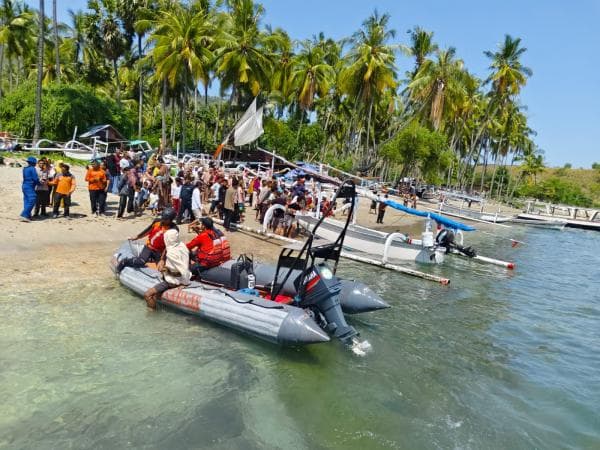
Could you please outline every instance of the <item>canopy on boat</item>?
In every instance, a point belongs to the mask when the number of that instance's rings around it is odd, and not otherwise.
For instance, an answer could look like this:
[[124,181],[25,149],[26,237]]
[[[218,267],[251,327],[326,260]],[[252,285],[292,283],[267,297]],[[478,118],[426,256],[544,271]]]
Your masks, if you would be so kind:
[[443,225],[448,228],[457,229],[465,231],[473,231],[476,229],[474,227],[452,220],[444,216],[435,213],[417,210],[412,208],[407,207],[397,202],[389,200],[380,200],[385,204],[395,209],[403,211],[410,214],[423,217],[428,217]]

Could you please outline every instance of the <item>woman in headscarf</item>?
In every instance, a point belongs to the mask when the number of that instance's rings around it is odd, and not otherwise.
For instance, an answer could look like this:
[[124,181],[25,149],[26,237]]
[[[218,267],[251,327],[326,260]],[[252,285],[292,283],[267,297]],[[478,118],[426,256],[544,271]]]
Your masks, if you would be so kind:
[[183,285],[190,285],[191,274],[189,268],[189,251],[186,245],[180,241],[179,232],[175,229],[170,229],[164,233],[165,251],[156,268],[161,272],[162,281],[145,292],[144,297],[149,308],[155,309],[157,300],[164,291]]

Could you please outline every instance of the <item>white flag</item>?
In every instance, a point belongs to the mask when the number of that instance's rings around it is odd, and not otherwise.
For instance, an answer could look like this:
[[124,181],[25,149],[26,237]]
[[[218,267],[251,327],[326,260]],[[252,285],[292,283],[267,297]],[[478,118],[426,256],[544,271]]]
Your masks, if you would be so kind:
[[[234,146],[241,146],[252,142],[262,135],[264,131],[263,128],[263,106],[256,110],[256,98],[249,109],[244,114],[236,126],[234,132]],[[254,110],[252,114],[247,116],[252,107]]]

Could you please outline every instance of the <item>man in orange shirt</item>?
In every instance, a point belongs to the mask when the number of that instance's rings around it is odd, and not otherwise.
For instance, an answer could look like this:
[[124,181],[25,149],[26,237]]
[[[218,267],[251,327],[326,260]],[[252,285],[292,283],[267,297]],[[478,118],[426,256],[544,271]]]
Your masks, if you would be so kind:
[[64,216],[69,218],[69,211],[71,200],[71,194],[76,190],[76,184],[74,176],[69,171],[70,167],[66,164],[61,164],[61,174],[58,175],[51,181],[48,184],[56,186],[54,198],[53,218],[57,218],[61,201],[64,203]]
[[105,172],[100,168],[100,164],[98,160],[94,160],[91,167],[87,171],[85,179],[88,183],[88,188],[91,205],[91,212],[97,216],[105,213],[105,192],[107,188],[107,178]]

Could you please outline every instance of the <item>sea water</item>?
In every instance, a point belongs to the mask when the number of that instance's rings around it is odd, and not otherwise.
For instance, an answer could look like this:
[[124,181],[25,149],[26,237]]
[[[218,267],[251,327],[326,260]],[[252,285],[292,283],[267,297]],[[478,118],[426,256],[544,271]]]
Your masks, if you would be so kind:
[[[5,292],[0,300],[0,448],[20,449],[155,448],[293,449],[366,448],[470,448],[475,449],[600,448],[600,233],[574,230],[560,231],[514,228],[510,230],[489,229],[470,239],[483,255],[516,261],[514,271],[454,258],[441,267],[413,266],[452,279],[449,287],[343,260],[339,274],[364,280],[393,305],[391,309],[348,318],[374,348],[366,357],[356,357],[336,341],[304,348],[283,349],[169,309],[148,313],[143,302],[108,275],[93,284]],[[511,235],[526,243],[513,249],[506,237]]]

